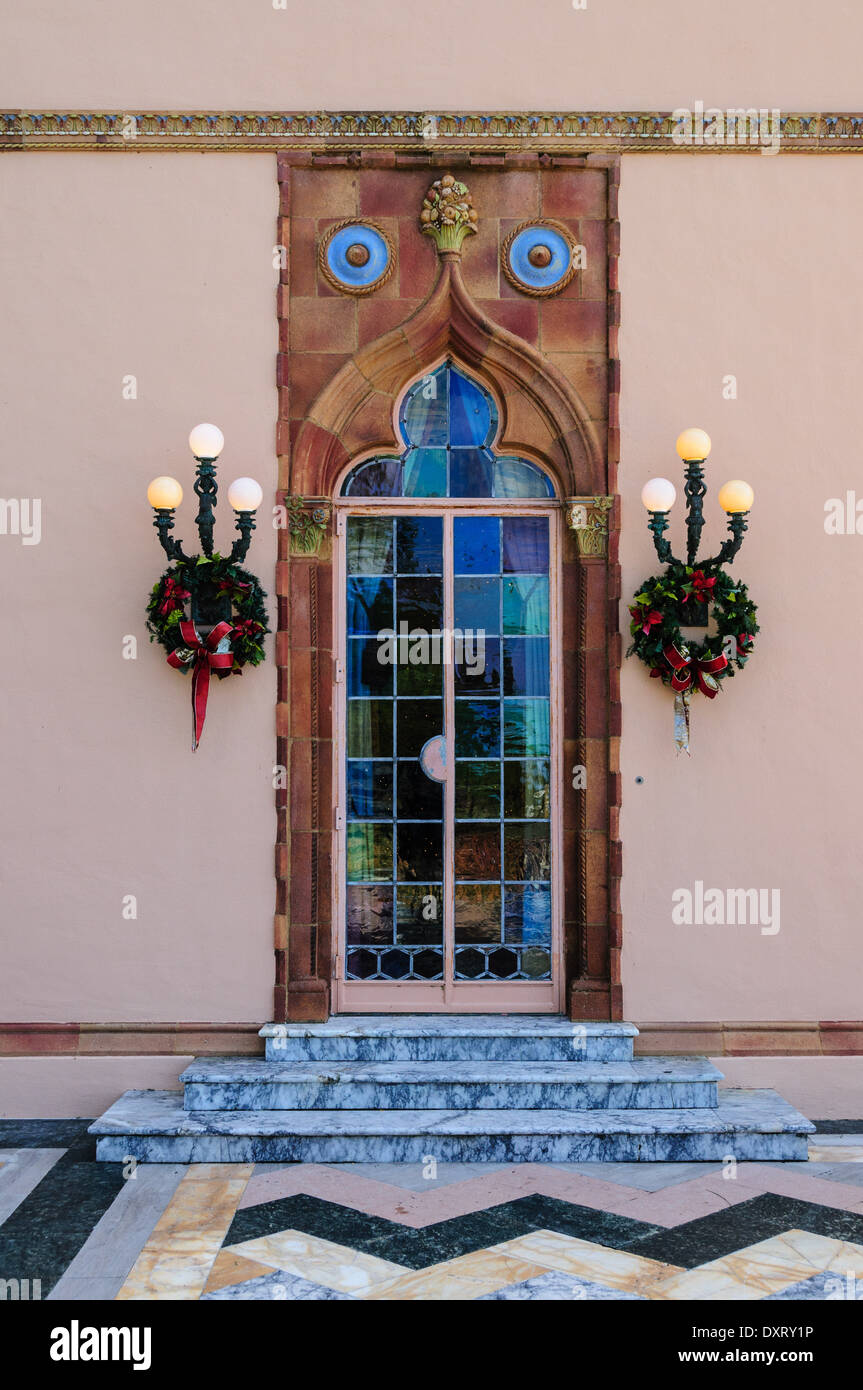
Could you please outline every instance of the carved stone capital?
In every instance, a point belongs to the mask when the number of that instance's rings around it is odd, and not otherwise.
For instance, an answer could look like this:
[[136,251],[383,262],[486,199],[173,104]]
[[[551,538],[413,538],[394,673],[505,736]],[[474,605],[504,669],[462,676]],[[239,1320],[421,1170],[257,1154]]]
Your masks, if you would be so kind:
[[608,538],[609,518],[614,498],[609,496],[568,498],[565,504],[567,524],[576,534],[579,554],[583,556],[606,556],[608,552]]
[[454,178],[453,174],[446,174],[431,185],[424,199],[420,215],[420,225],[422,233],[433,237],[439,253],[450,252],[459,252],[464,238],[477,231],[478,214],[472,203],[467,186]]

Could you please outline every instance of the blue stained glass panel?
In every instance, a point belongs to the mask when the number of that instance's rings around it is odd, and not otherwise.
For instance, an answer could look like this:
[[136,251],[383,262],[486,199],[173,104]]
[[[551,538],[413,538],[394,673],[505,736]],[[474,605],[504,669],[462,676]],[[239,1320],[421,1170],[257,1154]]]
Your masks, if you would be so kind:
[[462,577],[454,579],[454,626],[463,630],[468,628],[488,634],[498,634],[500,626],[499,608],[500,602],[500,580],[496,578],[471,578]]
[[391,819],[393,812],[393,763],[381,761],[352,761],[347,764],[347,793],[348,813],[349,819]]
[[393,675],[395,668],[392,664],[379,662],[378,656],[387,649],[375,638],[358,638],[350,637],[347,644],[348,668],[348,693],[350,697],[380,695],[393,695]]
[[454,517],[454,575],[474,574],[497,575],[500,571],[500,519],[493,517]]
[[488,451],[468,448],[453,448],[450,452],[450,497],[490,497],[492,491],[493,457]]
[[502,524],[503,552],[503,569],[504,573],[535,574],[547,575],[549,567],[549,541],[548,520],[544,517],[504,517]]
[[422,380],[408,392],[402,407],[402,431],[407,443],[419,447],[447,446],[448,438],[448,407],[446,374],[440,370]]
[[492,447],[499,425],[498,413],[490,394],[449,361],[410,386],[400,410],[399,429],[406,448],[401,458],[383,457],[359,463],[343,482],[342,495],[360,497],[415,497],[538,498],[555,496],[550,479],[532,462],[512,456],[496,457]]
[[455,758],[473,758],[500,757],[500,704],[496,702],[460,698],[455,700]]
[[403,465],[400,458],[387,457],[371,460],[359,465],[348,476],[343,487],[343,494],[357,497],[391,497],[401,495]]
[[397,545],[397,569],[399,574],[441,575],[443,570],[443,519],[439,517],[399,517],[396,523]]
[[405,457],[403,495],[418,497],[445,497],[447,493],[447,449],[429,448],[409,449]]
[[491,402],[484,392],[471,380],[455,369],[449,371],[449,408],[450,412],[449,443],[453,446],[481,445],[490,441],[493,419]]
[[495,460],[494,471],[493,494],[496,498],[542,497],[554,496],[549,479],[534,463],[518,458],[503,457]]
[[347,582],[347,610],[349,635],[376,634],[383,628],[393,628],[393,580],[389,578],[351,578]]

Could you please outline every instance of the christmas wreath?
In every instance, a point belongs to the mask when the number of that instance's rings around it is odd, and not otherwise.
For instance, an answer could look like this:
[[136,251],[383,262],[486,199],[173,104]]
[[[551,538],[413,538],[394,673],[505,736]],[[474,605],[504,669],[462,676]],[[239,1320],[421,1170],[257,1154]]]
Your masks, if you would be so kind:
[[[184,673],[193,672],[192,699],[195,727],[194,748],[198,746],[205,718],[211,669],[220,680],[232,674],[241,674],[244,665],[258,666],[265,658],[263,640],[269,630],[265,600],[267,596],[256,576],[216,553],[211,556],[196,556],[169,566],[153,587],[147,607],[147,625],[151,642],[156,641],[166,650],[168,664]],[[195,623],[187,617],[187,607],[194,593],[217,619],[204,639],[200,636]],[[230,610],[231,618],[220,616]]]
[[[651,677],[660,679],[677,693],[691,693],[695,688],[712,700],[723,681],[743,668],[751,654],[754,637],[759,630],[756,618],[757,607],[749,597],[747,588],[716,567],[695,568],[673,560],[662,575],[651,577],[640,586],[630,607],[632,641],[626,656],[634,654],[649,667]],[[680,627],[703,622],[709,604],[712,608],[716,630],[698,644],[683,640]]]

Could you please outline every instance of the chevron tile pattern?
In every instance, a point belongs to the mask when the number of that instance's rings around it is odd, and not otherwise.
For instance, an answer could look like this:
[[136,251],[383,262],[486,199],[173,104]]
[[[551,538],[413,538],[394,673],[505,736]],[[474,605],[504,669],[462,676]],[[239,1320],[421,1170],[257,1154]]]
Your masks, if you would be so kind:
[[96,1163],[85,1121],[0,1123],[0,1269],[6,1278],[41,1280],[41,1297],[107,1300],[464,1301],[506,1300],[860,1300],[863,1296],[863,1132],[817,1133],[811,1140],[809,1163],[478,1165],[417,1164],[345,1165],[205,1164],[184,1166]]

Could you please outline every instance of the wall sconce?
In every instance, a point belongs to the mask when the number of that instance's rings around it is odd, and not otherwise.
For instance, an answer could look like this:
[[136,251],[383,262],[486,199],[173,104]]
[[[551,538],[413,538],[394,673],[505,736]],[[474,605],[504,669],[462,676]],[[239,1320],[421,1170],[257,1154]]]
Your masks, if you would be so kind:
[[[163,475],[150,482],[147,492],[160,542],[171,564],[152,590],[147,608],[149,637],[164,646],[169,664],[184,673],[192,672],[192,701],[194,720],[194,748],[198,747],[205,717],[211,669],[220,679],[264,660],[262,640],[269,630],[264,592],[257,577],[239,567],[249,549],[257,509],[264,495],[260,485],[250,477],[237,478],[228,488],[228,500],[235,513],[238,534],[227,557],[213,551],[213,536],[218,489],[215,464],[224,446],[224,435],[215,425],[204,423],[191,430],[188,443],[197,464],[194,490],[200,502],[196,518],[202,554],[186,555],[181,542],[171,537],[176,509],[182,502],[183,490],[177,479]],[[186,616],[186,601],[190,606],[190,618]]]
[[[702,502],[707,490],[704,478],[704,465],[711,449],[711,440],[704,430],[692,428],[682,432],[676,442],[677,453],[684,462],[685,485],[684,490],[687,501],[687,565],[695,565],[704,522]],[[728,564],[738,553],[748,526],[746,518],[754,500],[754,492],[747,483],[735,479],[725,484],[719,491],[719,504],[727,514],[731,537],[725,541],[716,557],[703,563],[705,567]],[[674,561],[672,547],[663,534],[668,526],[668,515],[676,499],[676,489],[671,481],[660,477],[649,480],[642,489],[641,500],[650,515],[649,525],[657,554],[662,564]]]
[[[639,588],[630,607],[632,643],[626,655],[635,654],[649,667],[651,676],[670,686],[675,694],[675,741],[678,751],[689,752],[690,700],[694,690],[713,700],[725,679],[743,667],[751,654],[754,636],[758,630],[755,607],[745,586],[721,571],[740,551],[755,493],[743,480],[728,481],[719,491],[719,503],[728,516],[729,535],[715,556],[699,562],[697,558],[704,521],[702,501],[707,491],[703,468],[711,448],[711,440],[704,430],[694,428],[683,431],[676,441],[677,452],[684,463],[686,507],[687,550],[685,563],[677,559],[664,533],[677,495],[673,482],[661,477],[651,478],[642,489],[641,500],[649,514],[649,527],[659,561],[667,567],[663,575],[650,577]],[[696,645],[683,639],[681,627],[707,628],[711,609],[715,619],[715,632]]]

